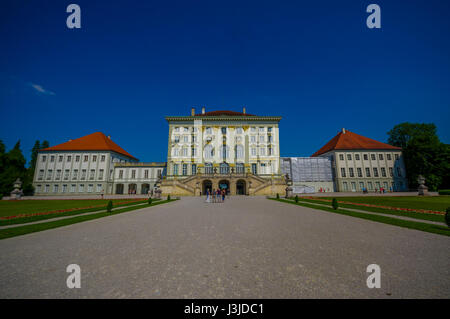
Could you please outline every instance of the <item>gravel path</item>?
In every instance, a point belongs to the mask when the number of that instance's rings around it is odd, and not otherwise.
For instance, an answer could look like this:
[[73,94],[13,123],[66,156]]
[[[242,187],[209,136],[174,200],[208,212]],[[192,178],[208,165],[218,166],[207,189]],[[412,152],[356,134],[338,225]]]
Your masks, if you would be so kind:
[[[262,197],[231,197],[225,203],[207,204],[200,198],[191,197],[170,203],[18,237],[0,240],[0,298],[450,298],[450,237],[413,230],[269,200]],[[73,263],[81,266],[81,289],[67,289],[66,266]],[[368,289],[366,267],[373,263],[381,266],[381,289]]]

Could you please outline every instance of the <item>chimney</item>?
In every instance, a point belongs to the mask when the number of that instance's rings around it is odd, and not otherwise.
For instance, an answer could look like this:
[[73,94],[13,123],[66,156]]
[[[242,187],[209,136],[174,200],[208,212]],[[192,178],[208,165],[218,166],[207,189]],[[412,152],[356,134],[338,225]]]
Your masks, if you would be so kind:
[[191,109],[191,116],[195,116],[195,109],[193,106]]
[[342,128],[342,133],[345,134],[346,133],[346,129],[344,128]]
[[202,107],[202,114],[205,114],[205,107]]
[[246,114],[246,107],[244,105],[243,110],[243,114]]

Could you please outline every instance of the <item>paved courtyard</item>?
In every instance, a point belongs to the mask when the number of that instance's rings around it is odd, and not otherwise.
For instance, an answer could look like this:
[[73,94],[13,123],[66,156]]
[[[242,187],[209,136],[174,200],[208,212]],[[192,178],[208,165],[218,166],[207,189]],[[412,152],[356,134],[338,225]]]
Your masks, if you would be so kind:
[[[262,197],[231,197],[225,203],[207,204],[200,198],[184,198],[179,201],[19,237],[0,240],[0,298],[450,298],[450,237],[427,233],[268,200]],[[66,267],[70,264],[78,264],[81,268],[81,289],[68,289]],[[374,263],[381,267],[381,289],[368,289],[366,267]]]

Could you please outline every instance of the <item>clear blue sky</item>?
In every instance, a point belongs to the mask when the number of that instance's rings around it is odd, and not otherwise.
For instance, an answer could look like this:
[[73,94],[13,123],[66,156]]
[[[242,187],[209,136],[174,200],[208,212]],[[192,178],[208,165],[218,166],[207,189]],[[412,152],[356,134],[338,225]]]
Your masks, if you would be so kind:
[[[54,145],[98,131],[111,135],[114,141],[142,161],[166,161],[168,125],[164,119],[165,115],[189,115],[191,106],[206,106],[207,110],[241,110],[243,104],[251,114],[283,116],[280,125],[281,156],[309,156],[330,139],[343,127],[359,134],[386,142],[388,129],[401,122],[435,122],[442,142],[450,143],[450,1],[378,1],[335,0],[321,1],[145,1],[42,1],[1,0],[0,7],[0,100],[1,115],[0,136],[9,150],[20,138],[23,151],[28,159],[35,140],[48,140]],[[366,28],[366,6],[375,2],[381,6],[382,29]],[[66,24],[66,6],[75,2],[81,6],[81,29],[67,29]]]

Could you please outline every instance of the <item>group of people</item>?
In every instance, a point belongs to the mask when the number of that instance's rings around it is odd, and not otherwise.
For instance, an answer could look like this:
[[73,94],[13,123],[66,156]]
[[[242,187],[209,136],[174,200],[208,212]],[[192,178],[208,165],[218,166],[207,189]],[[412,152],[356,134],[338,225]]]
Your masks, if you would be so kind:
[[207,189],[206,192],[206,202],[208,203],[212,202],[213,203],[217,203],[224,202],[226,195],[226,190],[224,189],[211,189],[213,190]]

